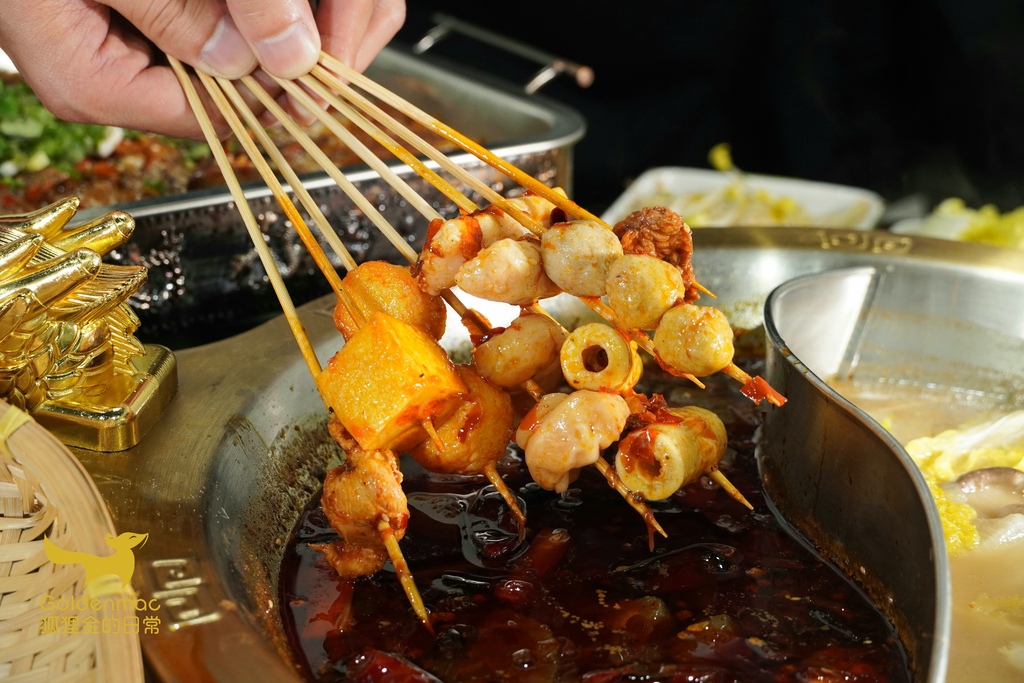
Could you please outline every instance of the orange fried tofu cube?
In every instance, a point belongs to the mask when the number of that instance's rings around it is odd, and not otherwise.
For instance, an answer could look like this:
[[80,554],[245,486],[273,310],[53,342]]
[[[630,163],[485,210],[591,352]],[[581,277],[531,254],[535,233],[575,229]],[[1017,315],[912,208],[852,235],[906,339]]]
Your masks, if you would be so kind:
[[374,313],[368,322],[356,331],[325,367],[318,380],[319,389],[341,423],[364,450],[389,448],[397,451],[408,450],[428,437],[421,423],[428,420],[439,424],[454,412],[467,390],[446,353],[431,336],[420,328],[382,313]]

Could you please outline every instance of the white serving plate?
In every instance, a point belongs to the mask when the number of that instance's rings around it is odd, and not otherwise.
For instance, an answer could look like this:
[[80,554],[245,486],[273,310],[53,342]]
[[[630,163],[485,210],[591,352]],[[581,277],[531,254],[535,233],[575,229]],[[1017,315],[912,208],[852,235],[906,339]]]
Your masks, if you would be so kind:
[[[815,227],[842,227],[869,230],[875,227],[884,210],[884,201],[875,193],[864,189],[827,183],[764,175],[743,174],[743,185],[753,190],[764,190],[773,198],[789,197],[798,202],[811,217]],[[681,197],[695,193],[707,193],[724,188],[735,181],[735,176],[714,170],[680,167],[656,167],[646,171],[631,184],[624,193],[617,198],[601,217],[609,223],[617,222],[634,210],[652,204],[652,198],[665,195]],[[746,227],[721,225],[716,227]]]

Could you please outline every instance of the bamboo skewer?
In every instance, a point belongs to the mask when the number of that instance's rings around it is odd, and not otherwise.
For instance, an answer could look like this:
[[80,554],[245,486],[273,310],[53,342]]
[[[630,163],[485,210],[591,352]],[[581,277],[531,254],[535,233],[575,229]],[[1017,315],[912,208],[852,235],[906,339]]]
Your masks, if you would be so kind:
[[[179,61],[169,57],[171,64],[179,78],[220,166],[256,248],[283,308],[290,327],[312,375],[319,385],[321,368],[282,279],[278,272],[239,183],[233,173],[210,121],[198,97],[198,93]],[[311,251],[323,253],[310,238],[308,228],[257,150],[253,150],[251,141],[212,77],[200,73],[199,77],[252,159],[257,168]],[[377,528],[406,596],[418,617],[427,629],[433,633],[428,611],[419,593],[393,530],[386,515],[382,515]],[[346,307],[356,320],[360,320],[361,313],[350,300]],[[338,280],[336,291],[343,303],[347,296]],[[293,187],[302,187],[295,177]],[[317,259],[318,265],[323,263],[323,259]]]
[[[415,194],[410,187],[387,167],[335,119],[317,107],[315,102],[299,89],[296,94],[302,96],[304,105],[311,108],[320,119],[334,132],[340,135],[344,133],[343,138],[355,152],[373,166],[393,186],[404,189],[417,199],[412,204],[429,220],[441,217],[420,196]],[[312,142],[307,135],[290,120],[271,97],[252,79],[244,79],[246,85],[275,116],[279,118],[293,136],[323,165],[329,162],[323,154]],[[511,509],[514,517],[520,523],[522,534],[525,524],[525,518],[515,497],[494,468],[485,469],[483,473],[502,496]],[[382,231],[392,244],[411,262],[415,262],[418,255],[391,227],[375,208],[370,208],[375,214],[375,225],[384,224],[389,228]],[[444,299],[465,322],[469,319],[470,311],[451,291],[445,291]],[[433,424],[428,421],[422,425],[439,450],[443,450]],[[332,174],[339,171],[332,166]]]
[[[282,307],[285,317],[298,344],[303,357],[313,377],[319,376],[321,367],[298,316],[290,296],[279,273],[243,191],[233,173],[225,173],[225,180],[276,295]],[[172,57],[167,57],[179,80],[190,104],[210,145],[211,149],[219,167],[230,169],[230,164],[220,144],[213,126],[199,97],[198,92],[180,62]]]
[[325,53],[321,53],[321,64],[336,74],[357,85],[376,97],[483,161],[488,165],[500,171],[525,188],[532,191],[551,202],[570,215],[582,219],[589,219],[607,227],[607,223],[542,183],[440,121],[415,107],[374,82],[359,72],[345,65],[335,58]]
[[[516,204],[461,167],[359,92],[352,84],[480,160],[574,218],[592,220],[609,229],[605,222],[577,205],[559,191],[544,184],[323,52],[319,66],[296,82],[275,79],[283,90],[306,108],[428,221],[441,220],[439,212],[337,119],[323,109],[304,88],[313,92],[452,201],[464,214],[480,211],[475,202],[422,160],[420,154],[539,237],[547,227],[520,209]],[[344,308],[360,326],[366,317],[343,286],[336,270],[263,154],[267,155],[345,269],[353,270],[357,263],[232,82],[197,72],[198,78],[274,196]],[[319,388],[322,370],[267,245],[195,87],[181,63],[168,57],[215,156],[305,361]],[[248,76],[240,80],[410,264],[416,263],[420,256],[255,79]],[[411,604],[426,628],[431,628],[428,613],[401,552],[394,532],[384,514],[377,528]],[[596,465],[606,480],[644,519],[652,547],[655,532],[667,535],[644,500],[621,482],[613,469],[602,457]],[[588,306],[658,360],[650,338],[643,331],[619,329],[614,312],[597,297],[583,297]],[[440,295],[472,332],[489,333],[491,324],[460,301],[454,293],[447,289]],[[730,364],[725,373],[744,383],[744,390],[762,394],[777,406],[785,401],[765,383]],[[492,464],[482,472],[505,499],[524,533],[525,519],[517,501]],[[748,508],[750,504],[716,467],[705,473]],[[535,400],[544,394],[534,380],[527,381],[523,387]],[[428,420],[422,426],[439,449],[443,448],[433,424]],[[700,387],[704,386],[694,375],[683,375]],[[530,310],[548,315],[535,304]],[[701,292],[711,293],[695,282]]]
[[[361,96],[321,65],[312,72],[365,112],[371,114],[454,176],[461,178],[491,200],[504,206],[513,217],[528,225],[536,234],[545,229],[531,218],[522,214],[514,205],[466,172],[366,98]],[[304,84],[323,98],[448,196],[464,211],[475,211],[475,205],[375,125],[359,114],[310,76],[302,78]],[[314,113],[319,119],[404,196],[430,221],[439,218],[438,214],[428,205],[401,179],[333,117],[324,112],[312,98],[294,82],[279,80],[280,85]],[[273,99],[252,78],[245,80],[247,86],[305,148],[333,177],[341,174],[303,132],[283,112]],[[475,145],[448,127],[383,89],[359,74],[348,74],[361,82],[368,91],[375,92],[401,112],[432,127],[445,129],[461,139],[459,145],[464,148]],[[418,256],[375,209],[371,208],[371,220],[410,262],[414,262]],[[586,304],[617,328],[614,313],[599,299],[585,298]],[[657,359],[651,340],[642,331],[626,330],[627,334],[642,348]],[[577,210],[576,205],[561,194],[544,186],[543,193],[557,199],[560,207],[568,213]],[[444,298],[464,320],[470,311],[449,291],[445,291]],[[493,165],[500,160],[487,150],[478,147],[479,156]],[[361,208],[367,209],[349,190],[351,185],[336,176],[337,181]],[[524,388],[536,399],[540,394],[539,388],[534,382]],[[703,384],[693,375],[681,374],[701,388]],[[510,502],[514,499],[506,489],[501,492]],[[325,55],[322,62],[330,64],[332,59]],[[730,485],[726,490],[735,491]]]

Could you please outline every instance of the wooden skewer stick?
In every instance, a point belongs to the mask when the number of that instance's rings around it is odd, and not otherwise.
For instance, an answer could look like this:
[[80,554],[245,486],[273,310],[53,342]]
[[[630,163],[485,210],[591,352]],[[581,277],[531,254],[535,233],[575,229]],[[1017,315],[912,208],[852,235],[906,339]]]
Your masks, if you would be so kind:
[[[255,79],[246,76],[242,81],[260,101],[286,128],[289,132],[331,177],[341,174],[336,167],[302,129],[298,127],[286,113]],[[400,235],[388,224],[389,229],[381,231],[392,245],[411,263],[416,263],[418,255]],[[465,322],[472,313],[451,291],[447,290],[441,296]],[[441,217],[415,193],[416,200],[413,204],[427,220]],[[318,116],[322,116],[321,121],[333,130],[339,123],[320,109],[310,98],[307,106]],[[335,250],[347,255],[348,251],[332,229],[322,229],[329,241],[333,236],[338,244],[331,243]],[[393,180],[411,191],[410,187],[385,166],[382,170],[384,179]],[[350,141],[354,148],[374,159],[377,158],[360,142],[352,137]],[[346,268],[350,270],[356,265],[349,255],[345,262]],[[301,94],[308,98],[300,89],[297,94]],[[380,226],[376,220],[375,225]]]
[[218,164],[224,173],[225,180],[277,297],[289,326],[313,377],[318,377],[322,369],[289,295],[246,197],[231,167],[211,121],[195,87],[181,63],[175,58],[168,56],[169,63],[176,74]]
[[[280,82],[285,91],[299,101],[301,105],[310,109],[318,120],[363,161],[381,176],[386,183],[393,188],[414,208],[429,220],[440,217],[439,213],[421,196],[414,190],[381,159],[378,154],[372,151],[335,117],[321,108],[314,99],[293,81],[281,80]],[[414,169],[421,169],[430,176],[432,182],[445,182],[439,176],[428,169],[416,158],[406,152],[406,164],[412,164]],[[399,146],[394,145],[393,154],[403,153]],[[310,146],[314,149],[318,149],[314,142]],[[356,112],[349,112],[356,117]]]
[[[425,164],[405,147],[400,144],[367,117],[361,114],[338,98],[336,94],[325,88],[322,83],[311,76],[306,76],[299,80],[302,84],[314,91],[338,111],[369,135],[450,199],[461,210],[468,213],[477,210],[477,205]],[[286,88],[305,104],[307,100],[312,100],[302,89],[290,84]],[[421,140],[424,149],[430,149],[431,153],[424,153],[432,158],[444,156]],[[409,131],[410,139],[420,139]]]
[[490,203],[499,207],[534,233],[539,235],[543,230],[543,226],[521,211],[505,197],[458,164],[453,163],[449,158],[367,98],[361,95],[331,72],[318,65],[311,73],[322,81],[330,90],[318,83],[307,83],[310,87],[343,113],[350,112],[351,108],[341,102],[339,96],[344,98],[369,117],[377,121],[393,133],[436,163],[441,168],[470,187]]
[[434,631],[429,617],[429,613],[415,584],[412,574],[401,550],[397,539],[386,514],[384,514],[378,524],[378,531],[394,566],[401,585],[413,610],[430,633],[434,636]]
[[379,211],[338,168],[284,112],[252,77],[244,77],[243,82],[269,110],[274,113],[289,132],[315,160],[318,165],[322,168],[374,225],[383,234],[402,252],[404,257],[415,259],[418,255],[395,230]]
[[648,530],[649,545],[653,551],[654,543],[654,533],[656,532],[667,539],[667,534],[654,516],[653,512],[640,496],[626,486],[621,480],[613,467],[603,458],[599,457],[595,464],[610,486],[616,490],[643,518]]
[[[365,318],[358,306],[341,284],[341,280],[326,254],[314,237],[298,211],[248,133],[252,131],[315,221],[322,232],[332,232],[327,219],[241,97],[231,82],[224,79],[216,79],[200,71],[199,77],[277,202],[283,210],[319,269],[331,286],[339,300],[358,325],[365,323]],[[354,260],[342,244],[342,251],[338,254],[347,268],[354,267]],[[228,98],[247,121],[249,129],[245,128],[230,105]]]
[[751,510],[755,509],[745,497],[728,479],[718,468],[717,466],[713,466],[704,473],[707,475],[733,498]]
[[437,433],[433,423],[429,418],[421,420],[420,424],[439,453],[445,453],[445,445]]
[[503,498],[510,509],[517,523],[519,529],[520,541],[525,536],[526,524],[526,517],[519,506],[518,501],[499,474],[495,462],[490,462],[484,468],[483,473]]
[[[476,143],[364,76],[346,66],[336,59],[325,53],[321,53],[321,65],[346,79],[416,121],[503,173],[523,187],[532,191],[561,208],[569,215],[594,220],[603,225],[608,226],[596,216],[586,211],[553,189]],[[498,195],[493,203],[510,213],[515,209],[506,209],[504,198]],[[340,91],[348,87],[341,83]],[[314,73],[321,73],[315,69]]]
[[[181,64],[173,58],[168,57],[179,79],[227,182],[269,278],[305,360],[313,377],[318,378],[321,372],[318,360],[298,317],[286,288],[278,272],[243,192],[234,174],[193,84]],[[378,531],[409,601],[417,615],[429,631],[433,634],[428,612],[422,600],[386,514],[378,524]],[[214,97],[230,125],[240,123],[226,103],[220,102],[214,93],[223,94],[210,88],[209,78],[200,73],[200,78]],[[243,132],[239,139],[247,139]]]

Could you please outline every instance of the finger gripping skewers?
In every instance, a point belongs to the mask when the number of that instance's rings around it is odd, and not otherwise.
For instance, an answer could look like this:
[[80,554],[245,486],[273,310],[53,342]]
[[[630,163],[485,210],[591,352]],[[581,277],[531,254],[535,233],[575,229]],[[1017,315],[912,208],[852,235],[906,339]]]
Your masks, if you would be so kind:
[[[329,431],[348,456],[324,481],[323,507],[341,540],[318,547],[342,578],[350,580],[380,570],[389,558],[416,613],[429,629],[429,615],[399,547],[408,519],[397,454],[407,453],[430,471],[484,477],[501,493],[523,534],[526,520],[519,501],[496,468],[513,436],[537,485],[563,493],[585,467],[594,466],[643,518],[652,547],[655,533],[664,533],[645,501],[663,499],[705,474],[750,508],[717,467],[727,445],[723,426],[715,415],[694,407],[668,407],[659,396],[647,397],[633,389],[643,373],[642,350],[668,371],[703,386],[697,378],[721,371],[740,381],[747,396],[780,405],[785,401],[760,378],[751,378],[733,363],[732,330],[718,310],[694,304],[704,290],[696,280],[690,260],[693,237],[680,216],[657,206],[632,214],[613,228],[568,199],[560,189],[549,188],[326,54],[310,75],[278,84],[318,117],[423,216],[428,226],[422,251],[413,251],[376,208],[326,158],[254,78],[244,77],[240,84],[284,126],[410,263],[410,267],[378,262],[357,265],[263,129],[235,83],[187,70],[170,59],[206,134],[329,414]],[[197,80],[265,180],[338,298],[333,319],[347,342],[321,367],[199,97]],[[384,107],[391,107],[498,170],[527,190],[517,197],[504,198],[397,121]],[[341,119],[365,132],[454,202],[461,214],[446,220],[342,123]],[[578,296],[606,321],[568,331],[546,314],[537,301],[562,292]],[[445,328],[445,302],[463,320],[476,346],[471,365],[456,366],[437,342]],[[483,317],[466,307],[451,290],[455,286],[473,295],[522,308],[522,314],[505,329],[493,329]],[[291,198],[295,197],[349,274],[341,279]],[[516,415],[511,392],[523,392],[536,402],[524,415]],[[443,171],[489,203],[482,208],[437,172]],[[325,113],[309,92],[324,100],[336,113]]]

